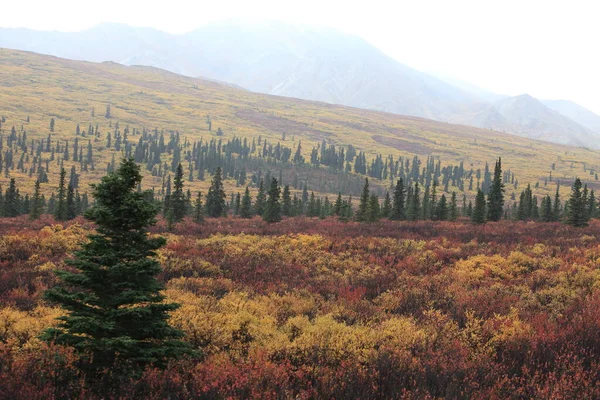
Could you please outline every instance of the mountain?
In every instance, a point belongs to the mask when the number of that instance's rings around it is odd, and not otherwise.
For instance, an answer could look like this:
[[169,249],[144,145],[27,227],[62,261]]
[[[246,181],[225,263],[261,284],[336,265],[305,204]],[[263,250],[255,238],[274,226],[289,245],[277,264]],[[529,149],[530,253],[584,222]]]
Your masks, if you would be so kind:
[[[331,29],[290,25],[276,22],[249,22],[230,21],[206,25],[187,34],[173,35],[150,28],[136,28],[121,24],[102,24],[82,32],[72,33],[35,31],[24,29],[0,29],[0,47],[27,50],[72,59],[98,62],[112,61],[126,65],[146,65],[193,77],[201,77],[232,84],[256,92],[343,105],[492,129],[560,143],[589,146],[595,145],[599,140],[585,141],[590,133],[579,124],[558,118],[552,110],[537,110],[535,117],[518,116],[518,110],[499,112],[495,106],[509,100],[482,90],[463,82],[449,82],[406,66],[392,59],[361,38],[341,33]],[[524,101],[513,104],[527,106]]]
[[578,104],[568,100],[543,100],[544,105],[556,111],[592,131],[600,134],[600,116]]
[[596,143],[598,135],[561,114],[547,107],[540,101],[527,94],[502,99],[494,103],[494,107],[500,115],[512,124],[512,132],[528,137],[540,140],[545,140],[563,144],[573,144],[581,146],[597,147]]

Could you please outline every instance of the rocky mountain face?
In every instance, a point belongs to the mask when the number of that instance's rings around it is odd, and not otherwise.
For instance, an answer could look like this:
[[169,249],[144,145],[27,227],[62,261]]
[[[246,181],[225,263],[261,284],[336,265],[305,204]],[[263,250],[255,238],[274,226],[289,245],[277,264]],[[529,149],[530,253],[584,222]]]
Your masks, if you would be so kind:
[[207,78],[237,85],[252,91],[381,111],[491,129],[558,143],[592,147],[600,147],[600,117],[574,103],[563,101],[543,103],[527,95],[512,97],[475,93],[466,85],[456,85],[408,67],[392,59],[364,40],[329,29],[300,27],[279,23],[248,23],[231,22],[208,25],[183,35],[173,35],[150,28],[137,28],[119,24],[102,24],[85,31],[73,33],[35,31],[24,29],[0,29],[0,47],[31,51],[73,59],[99,62],[112,61],[127,65],[148,65],[184,75]]

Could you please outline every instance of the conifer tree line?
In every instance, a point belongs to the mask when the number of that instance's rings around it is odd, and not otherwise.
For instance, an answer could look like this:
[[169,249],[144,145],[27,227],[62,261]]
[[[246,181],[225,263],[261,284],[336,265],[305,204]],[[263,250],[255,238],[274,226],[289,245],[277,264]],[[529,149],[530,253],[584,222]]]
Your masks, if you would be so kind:
[[[153,193],[156,201],[163,202],[163,215],[170,221],[180,220],[194,211],[199,200],[202,204],[202,194],[196,194],[194,201],[190,192],[182,189],[183,180],[212,180],[219,168],[221,181],[233,179],[240,188],[248,187],[259,192],[256,199],[249,199],[243,189],[225,198],[225,207],[219,207],[222,216],[229,212],[241,216],[261,215],[274,177],[281,186],[282,215],[320,217],[335,215],[345,220],[371,221],[381,218],[416,220],[424,219],[441,220],[469,217],[479,223],[504,219],[555,221],[567,219],[569,202],[561,204],[559,196],[546,196],[538,201],[528,184],[518,200],[512,195],[512,205],[505,207],[504,192],[506,186],[516,189],[520,185],[513,172],[501,170],[501,165],[496,165],[492,173],[487,163],[484,169],[465,168],[464,163],[443,166],[438,158],[400,157],[377,155],[369,161],[365,152],[357,150],[353,145],[341,146],[324,141],[311,149],[310,156],[305,158],[301,141],[289,148],[284,140],[271,142],[263,137],[222,139],[222,135],[192,142],[175,131],[121,128],[118,121],[113,121],[107,106],[110,131],[103,134],[98,125],[76,126],[72,142],[55,139],[56,122],[51,119],[49,136],[40,140],[28,140],[26,130],[12,127],[9,135],[0,134],[0,170],[7,178],[14,169],[36,178],[37,197],[32,208],[33,194],[21,195],[12,181],[4,193],[0,189],[0,216],[31,214],[33,219],[46,212],[61,220],[67,220],[81,214],[90,206],[86,194],[79,191],[80,175],[96,169],[97,150],[112,150],[112,160],[105,165],[107,173],[115,170],[115,155],[117,151],[143,165],[154,176],[162,177],[162,186]],[[49,183],[48,174],[56,162],[60,172],[58,190],[47,199],[40,192],[39,185]],[[582,197],[587,203],[589,219],[597,215],[594,192],[583,185]],[[370,205],[364,213],[364,175],[373,180],[368,201]],[[196,213],[195,220],[214,216],[206,207],[213,207],[207,192],[202,214]],[[313,192],[336,192],[340,194],[336,200],[315,196]],[[404,209],[397,200],[398,181],[402,181]],[[352,207],[352,195],[361,200],[355,213]],[[474,200],[466,202],[467,192],[477,192]],[[70,161],[71,167],[67,176],[64,172],[64,161]],[[381,182],[390,182],[387,192]],[[302,196],[290,194],[302,190]],[[584,166],[585,172],[595,173]],[[462,206],[457,204],[462,196]]]

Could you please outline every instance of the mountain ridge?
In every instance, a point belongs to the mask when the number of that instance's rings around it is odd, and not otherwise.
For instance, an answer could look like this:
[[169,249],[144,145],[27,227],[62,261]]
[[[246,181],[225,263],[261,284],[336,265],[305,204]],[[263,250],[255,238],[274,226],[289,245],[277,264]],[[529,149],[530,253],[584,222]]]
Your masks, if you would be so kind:
[[[283,23],[244,25],[237,22],[209,24],[185,34],[174,35],[151,28],[137,28],[122,24],[101,24],[79,33],[48,32],[0,28],[0,47],[17,48],[69,58],[98,62],[110,60],[127,65],[149,65],[187,76],[201,77],[231,84],[256,92],[313,100],[479,127],[560,143],[598,147],[599,133],[569,118],[584,114],[580,112],[558,118],[553,112],[561,112],[541,103],[545,110],[535,107],[538,121],[525,118],[514,110],[503,114],[497,110],[497,104],[509,101],[504,98],[494,101],[430,75],[397,62],[363,39],[327,28],[317,29],[310,27],[300,28]],[[586,120],[595,121],[592,114]]]

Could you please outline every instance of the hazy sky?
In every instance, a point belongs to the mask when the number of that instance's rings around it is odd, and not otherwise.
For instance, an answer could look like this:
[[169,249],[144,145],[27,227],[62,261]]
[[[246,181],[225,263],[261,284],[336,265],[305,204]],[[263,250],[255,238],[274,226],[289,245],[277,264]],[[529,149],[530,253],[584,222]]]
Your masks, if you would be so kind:
[[204,1],[102,0],[98,1],[74,0],[18,0],[3,3],[1,26],[24,27],[46,30],[75,31],[87,28],[101,22],[121,22],[136,26],[149,26],[173,33],[184,33],[209,22],[232,18],[257,18],[281,20],[287,22],[328,26],[361,36],[397,60],[418,69],[443,73],[498,93],[513,95],[528,93],[536,97],[549,99],[566,98],[577,102],[600,114],[600,54],[600,25],[597,21],[600,10],[591,0],[506,0],[500,1],[478,0],[370,0],[366,1],[308,0],[220,0]]

